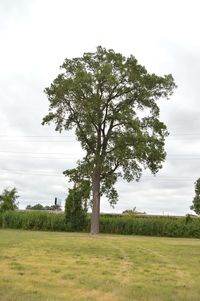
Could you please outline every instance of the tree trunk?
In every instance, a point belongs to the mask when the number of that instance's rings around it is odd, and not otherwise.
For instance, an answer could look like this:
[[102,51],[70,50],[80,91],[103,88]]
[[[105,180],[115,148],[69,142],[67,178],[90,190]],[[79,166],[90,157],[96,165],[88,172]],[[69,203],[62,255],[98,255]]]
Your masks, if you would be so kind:
[[93,188],[92,186],[93,192],[93,204],[92,211],[91,228],[91,234],[98,234],[99,232],[99,225],[100,207],[100,171],[97,167],[96,170],[94,174],[93,181]]

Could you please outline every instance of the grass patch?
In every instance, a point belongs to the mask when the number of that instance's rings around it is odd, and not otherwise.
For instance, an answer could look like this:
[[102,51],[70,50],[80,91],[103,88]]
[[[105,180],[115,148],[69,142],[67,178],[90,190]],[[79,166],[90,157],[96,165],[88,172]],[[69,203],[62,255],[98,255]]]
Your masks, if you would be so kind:
[[200,276],[199,272],[200,264],[200,241],[193,239],[162,238],[133,236],[120,236],[106,235],[92,236],[88,234],[73,233],[39,232],[12,230],[0,230],[0,264],[1,268],[0,279],[0,301],[62,301],[66,300],[75,301],[147,301],[188,301],[199,300],[200,292]]

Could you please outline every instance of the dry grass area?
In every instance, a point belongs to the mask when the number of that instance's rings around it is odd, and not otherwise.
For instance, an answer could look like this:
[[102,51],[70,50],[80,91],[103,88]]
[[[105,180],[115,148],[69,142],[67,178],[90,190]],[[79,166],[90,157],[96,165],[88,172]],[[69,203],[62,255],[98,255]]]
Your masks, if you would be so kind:
[[13,230],[0,230],[0,301],[88,301],[185,301],[200,300],[200,240],[188,239],[156,238],[148,237],[100,235],[96,237],[89,234],[21,231]]

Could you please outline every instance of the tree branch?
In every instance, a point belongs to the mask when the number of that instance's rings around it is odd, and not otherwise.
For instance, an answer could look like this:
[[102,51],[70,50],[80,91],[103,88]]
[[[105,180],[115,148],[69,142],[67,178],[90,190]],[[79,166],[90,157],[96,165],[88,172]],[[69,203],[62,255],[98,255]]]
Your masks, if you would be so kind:
[[[92,123],[96,130],[98,130],[98,127],[93,120],[93,118],[89,112],[88,114],[90,118],[91,123]],[[81,88],[80,90],[82,94],[82,98],[81,98],[83,101],[87,99],[87,98]]]
[[115,167],[114,165],[113,170],[112,168],[109,172],[102,174],[101,179],[105,179],[103,178],[107,177],[115,172],[120,165],[121,164],[117,161],[115,164]]
[[80,130],[83,137],[88,146],[93,153],[95,153],[95,148],[91,145],[84,132],[76,115],[76,114],[75,110],[71,107],[70,103],[68,103],[70,109],[72,114],[73,114],[73,115],[75,122],[77,125],[79,129]]

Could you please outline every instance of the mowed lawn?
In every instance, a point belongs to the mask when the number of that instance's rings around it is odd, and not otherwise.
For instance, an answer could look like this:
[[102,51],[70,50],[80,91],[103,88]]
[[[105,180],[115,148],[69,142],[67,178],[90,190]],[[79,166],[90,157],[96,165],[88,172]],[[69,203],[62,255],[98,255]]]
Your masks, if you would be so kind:
[[95,237],[88,234],[72,233],[38,232],[10,230],[0,230],[0,301],[54,301],[58,300],[81,301],[133,301],[138,300],[145,301],[200,300],[200,240],[190,239],[160,238],[129,236],[100,235]]

